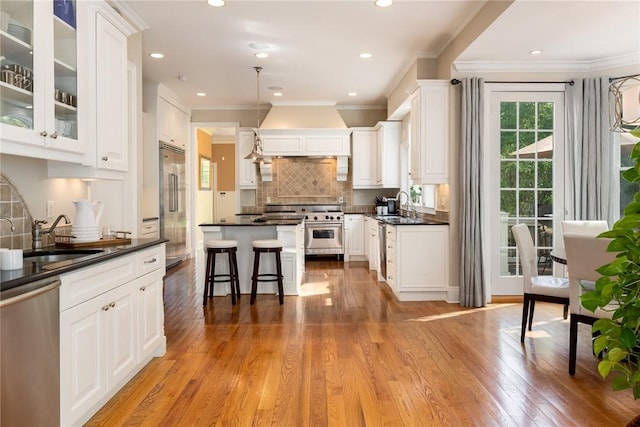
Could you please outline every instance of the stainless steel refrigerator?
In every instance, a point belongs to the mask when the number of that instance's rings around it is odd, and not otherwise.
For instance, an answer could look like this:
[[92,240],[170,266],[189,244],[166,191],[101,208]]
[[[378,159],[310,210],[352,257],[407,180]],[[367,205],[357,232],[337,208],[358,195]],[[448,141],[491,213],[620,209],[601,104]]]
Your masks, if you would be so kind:
[[186,258],[186,192],[185,182],[185,153],[182,149],[160,142],[160,198],[160,236],[169,240],[166,245],[166,255],[167,269],[179,264]]

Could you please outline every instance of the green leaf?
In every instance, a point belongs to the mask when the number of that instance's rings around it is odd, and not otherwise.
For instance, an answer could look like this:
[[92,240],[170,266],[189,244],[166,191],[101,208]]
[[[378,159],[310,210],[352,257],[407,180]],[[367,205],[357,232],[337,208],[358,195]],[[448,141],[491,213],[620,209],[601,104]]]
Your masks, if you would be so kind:
[[633,387],[633,391],[634,399],[640,399],[640,385],[636,385]]
[[612,367],[612,363],[607,360],[603,360],[599,362],[598,367],[598,371],[600,374],[602,378],[606,378],[610,372]]
[[593,291],[591,292],[585,293],[580,296],[581,303],[584,308],[594,313],[599,306],[600,308],[600,303],[601,299],[597,291]]
[[599,354],[606,349],[607,345],[608,345],[609,339],[607,335],[599,335],[594,341],[593,346],[593,350],[595,354]]
[[615,392],[616,391],[624,390],[630,387],[630,386],[629,382],[625,376],[619,375],[614,378],[612,382],[612,388]]
[[629,182],[635,182],[638,178],[638,173],[635,169],[631,168],[622,172],[621,174],[624,179]]
[[592,327],[592,331],[595,332],[600,332],[603,334],[607,334],[615,326],[611,320],[606,318],[602,318],[595,321]]
[[[630,134],[638,138],[640,138],[640,126],[637,127],[630,131]],[[640,143],[637,143],[634,147],[633,151],[635,152],[637,147],[637,151],[640,152]]]
[[628,352],[620,348],[616,347],[609,349],[608,353],[607,354],[607,358],[609,362],[614,363],[620,362],[622,360],[628,355]]
[[621,330],[621,332],[620,339],[622,343],[627,349],[632,350],[636,345],[637,340],[635,335],[633,331],[628,328],[623,326]]

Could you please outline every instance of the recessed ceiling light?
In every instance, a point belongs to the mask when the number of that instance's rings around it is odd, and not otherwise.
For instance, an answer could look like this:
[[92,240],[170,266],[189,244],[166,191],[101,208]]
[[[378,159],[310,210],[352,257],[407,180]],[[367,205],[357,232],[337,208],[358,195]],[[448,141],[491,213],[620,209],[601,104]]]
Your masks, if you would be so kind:
[[207,3],[211,6],[216,7],[220,7],[225,6],[226,3],[225,0],[208,0]]
[[368,59],[372,58],[373,55],[370,53],[365,52],[363,53],[359,54],[360,58],[364,59]]
[[269,44],[261,42],[253,42],[249,44],[249,47],[256,50],[264,50],[269,48],[270,46]]
[[284,96],[283,95],[283,93],[281,92],[273,92],[273,96],[278,97]]
[[254,55],[258,58],[263,59],[268,57],[268,53],[266,52],[259,52]]
[[153,58],[158,59],[164,58],[164,54],[158,52],[154,52],[149,54],[149,56]]
[[349,91],[348,96],[353,97],[357,96],[357,92],[350,92]]
[[198,92],[196,95],[200,97],[202,97],[206,96],[206,93],[202,92]]
[[393,0],[376,0],[375,3],[376,6],[381,7],[387,7],[393,4]]
[[529,53],[532,55],[537,55],[542,53],[544,51],[540,50],[536,49],[537,50],[531,50]]

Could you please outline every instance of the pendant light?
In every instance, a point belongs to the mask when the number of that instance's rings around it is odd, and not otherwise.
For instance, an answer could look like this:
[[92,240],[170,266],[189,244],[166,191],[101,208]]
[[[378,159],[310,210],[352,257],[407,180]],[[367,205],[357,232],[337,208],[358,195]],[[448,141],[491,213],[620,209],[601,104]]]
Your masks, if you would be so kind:
[[262,140],[261,141],[259,126],[260,128],[260,80],[259,76],[262,69],[262,67],[257,66],[253,68],[256,70],[257,78],[257,102],[256,109],[257,113],[256,132],[252,151],[246,156],[243,158],[253,160],[253,163],[271,163],[269,159],[265,159],[263,155]]

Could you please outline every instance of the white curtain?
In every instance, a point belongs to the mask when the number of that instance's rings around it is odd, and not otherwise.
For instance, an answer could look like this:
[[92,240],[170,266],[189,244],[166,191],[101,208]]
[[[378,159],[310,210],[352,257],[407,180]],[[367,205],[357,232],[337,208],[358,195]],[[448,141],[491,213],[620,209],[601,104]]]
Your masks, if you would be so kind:
[[484,80],[477,78],[465,78],[461,80],[462,92],[461,119],[462,119],[460,157],[460,187],[459,198],[460,250],[461,279],[460,290],[460,302],[462,306],[481,307],[486,305],[485,288],[483,267],[481,205],[482,171],[481,167],[482,163],[483,102]]
[[613,164],[614,152],[612,133],[609,129],[609,79],[606,77],[574,79],[574,85],[567,88],[567,143],[568,143],[571,202],[574,219],[583,220],[605,220],[612,224],[615,218],[616,199],[611,196],[616,193],[618,173]]

